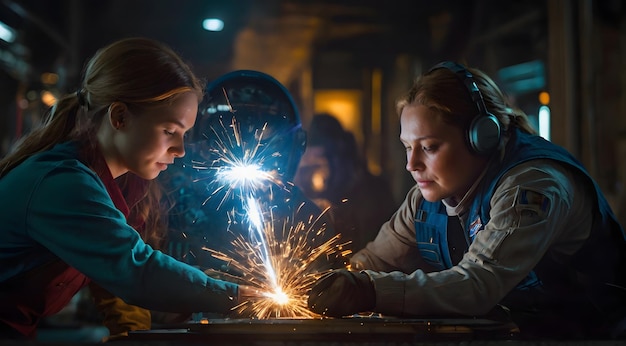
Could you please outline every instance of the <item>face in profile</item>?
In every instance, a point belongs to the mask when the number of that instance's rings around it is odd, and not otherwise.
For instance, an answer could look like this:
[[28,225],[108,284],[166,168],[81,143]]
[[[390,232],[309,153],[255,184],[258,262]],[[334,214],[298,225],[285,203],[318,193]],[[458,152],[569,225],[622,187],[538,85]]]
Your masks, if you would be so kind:
[[198,109],[198,98],[193,92],[187,92],[176,98],[171,104],[142,111],[131,112],[128,108],[124,117],[124,125],[114,139],[115,145],[119,153],[118,161],[121,166],[141,177],[149,180],[155,178],[171,164],[173,163],[175,158],[185,156],[184,139],[185,134],[194,124]]
[[432,202],[445,199],[453,205],[459,202],[479,176],[486,166],[486,158],[473,154],[466,143],[464,131],[457,126],[444,122],[442,116],[434,110],[422,105],[408,105],[402,111],[400,118],[401,130],[400,139],[406,149],[407,163],[406,167],[419,187],[425,199]]

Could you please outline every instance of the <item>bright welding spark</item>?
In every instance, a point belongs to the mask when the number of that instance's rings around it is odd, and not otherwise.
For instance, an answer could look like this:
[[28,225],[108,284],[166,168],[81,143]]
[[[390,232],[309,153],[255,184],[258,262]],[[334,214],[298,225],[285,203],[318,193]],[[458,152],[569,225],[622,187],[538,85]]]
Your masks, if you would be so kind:
[[279,288],[277,291],[273,292],[267,292],[263,295],[270,299],[277,304],[282,305],[288,304],[290,299],[288,295],[285,293]]
[[269,138],[267,143],[263,143],[267,126],[266,122],[261,129],[257,129],[252,133],[242,133],[239,124],[233,115],[229,126],[224,123],[223,119],[219,119],[219,124],[210,128],[215,141],[210,147],[198,148],[211,156],[211,160],[203,161],[193,160],[192,167],[200,172],[207,171],[205,175],[201,174],[194,182],[211,178],[208,188],[209,196],[202,204],[206,204],[209,199],[222,194],[218,209],[228,198],[235,198],[243,200],[250,195],[255,195],[258,190],[268,187],[275,186],[285,189],[285,185],[276,171],[266,171],[262,169],[265,162],[270,159],[281,155],[272,144],[275,139]]
[[249,191],[252,191],[256,189],[265,181],[271,180],[271,175],[268,173],[263,171],[259,165],[255,164],[243,164],[235,163],[235,164],[227,166],[225,168],[217,170],[216,178],[224,184],[237,188]]
[[[262,319],[278,317],[307,318],[317,318],[321,316],[310,311],[307,306],[308,293],[317,280],[340,261],[352,252],[343,248],[349,243],[339,244],[340,234],[325,238],[326,225],[320,222],[322,215],[316,217],[312,215],[295,221],[297,215],[283,220],[282,229],[275,229],[273,220],[265,221],[263,230],[269,257],[264,259],[263,251],[258,243],[248,241],[244,236],[240,235],[233,241],[231,251],[227,254],[207,248],[202,249],[211,252],[212,256],[226,262],[236,271],[241,273],[242,284],[253,286],[263,292],[263,296],[240,304],[235,309],[238,313]],[[266,268],[266,259],[270,262],[275,272],[275,280]]]

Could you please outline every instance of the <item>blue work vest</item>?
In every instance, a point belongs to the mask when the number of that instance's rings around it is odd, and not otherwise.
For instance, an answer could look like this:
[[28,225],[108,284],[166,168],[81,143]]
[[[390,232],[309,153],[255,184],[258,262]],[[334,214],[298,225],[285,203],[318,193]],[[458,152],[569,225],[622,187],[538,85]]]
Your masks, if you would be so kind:
[[[594,211],[594,222],[590,237],[569,263],[571,271],[583,285],[588,285],[590,281],[623,284],[625,280],[624,267],[626,236],[622,228],[617,221],[609,205],[598,186],[579,161],[564,149],[538,136],[528,134],[517,130],[511,137],[507,146],[507,154],[501,163],[488,171],[482,183],[478,188],[464,226],[464,235],[468,246],[489,221],[490,201],[500,178],[513,167],[527,161],[537,159],[551,159],[566,164],[583,173],[589,183],[595,187],[597,197]],[[450,269],[454,265],[449,246],[448,217],[445,206],[442,202],[430,202],[422,200],[415,215],[414,226],[415,224],[417,246],[424,260],[438,270]],[[538,285],[551,277],[538,277],[537,272],[547,272],[535,270],[515,288],[519,290]],[[539,263],[537,268],[542,265],[552,266],[551,271],[563,270],[558,264],[546,260]]]

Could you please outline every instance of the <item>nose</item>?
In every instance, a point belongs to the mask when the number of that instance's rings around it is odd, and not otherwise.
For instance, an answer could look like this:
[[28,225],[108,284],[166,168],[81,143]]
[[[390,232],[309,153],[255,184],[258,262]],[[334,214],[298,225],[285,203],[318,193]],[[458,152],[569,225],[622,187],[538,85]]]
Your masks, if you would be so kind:
[[173,153],[175,157],[184,157],[185,155],[185,149],[184,140],[182,136],[181,136],[179,141],[178,141],[176,145],[172,146],[173,147],[169,150]]
[[407,153],[407,159],[406,170],[410,172],[414,171],[423,170],[424,166],[424,164],[421,155],[421,151],[417,150],[408,150]]
[[176,154],[175,152],[176,157],[180,158],[184,157],[186,152],[185,151],[184,146],[181,146],[181,148]]

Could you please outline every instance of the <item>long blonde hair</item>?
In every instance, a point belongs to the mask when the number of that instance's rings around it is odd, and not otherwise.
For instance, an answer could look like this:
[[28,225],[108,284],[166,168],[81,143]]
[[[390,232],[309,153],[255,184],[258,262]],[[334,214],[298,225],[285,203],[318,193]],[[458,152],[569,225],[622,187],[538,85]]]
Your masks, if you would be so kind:
[[[17,142],[12,149],[0,162],[0,178],[32,155],[49,149],[59,143],[72,140],[84,142],[94,150],[97,146],[95,134],[110,104],[117,101],[126,103],[131,107],[147,108],[168,104],[182,93],[191,91],[196,94],[200,103],[203,96],[203,84],[194,74],[186,63],[170,48],[164,44],[154,40],[138,37],[119,40],[99,50],[87,63],[84,69],[81,85],[77,92],[70,93],[61,98],[47,113],[42,124]],[[130,206],[131,212],[145,221],[145,231],[144,238],[156,237],[156,230],[160,220],[158,211],[161,197],[160,189],[156,185],[156,181],[144,181],[130,172],[117,179],[122,190],[127,192],[139,185],[145,190],[144,196]]]

